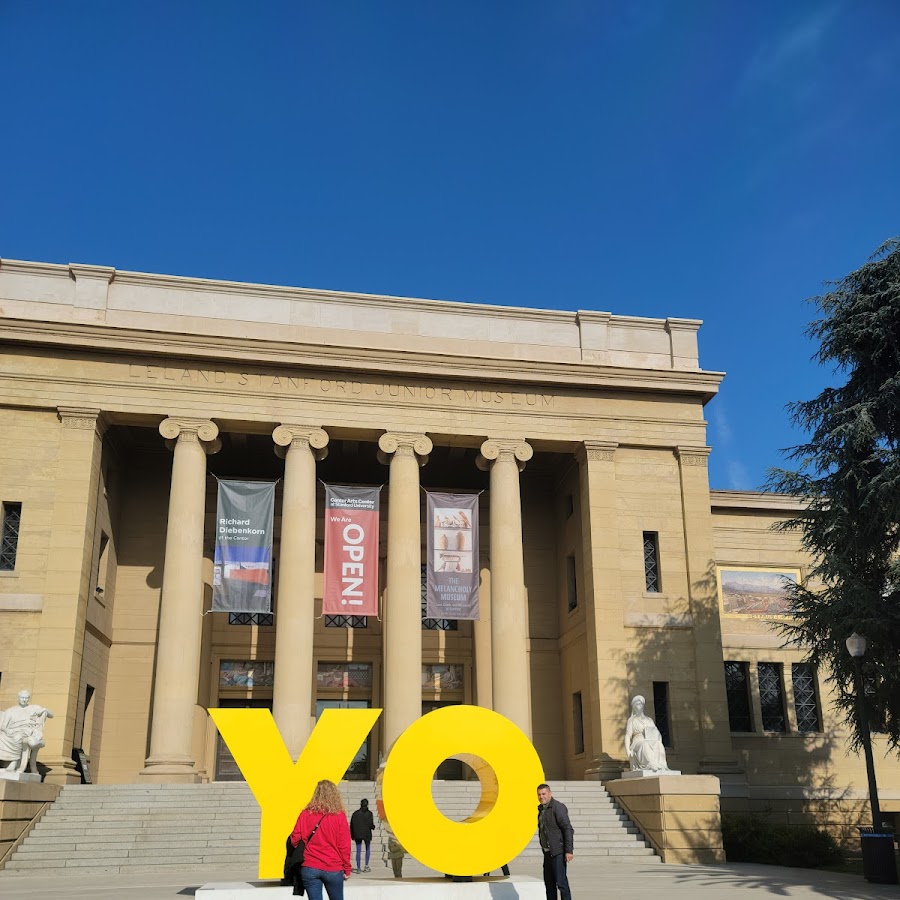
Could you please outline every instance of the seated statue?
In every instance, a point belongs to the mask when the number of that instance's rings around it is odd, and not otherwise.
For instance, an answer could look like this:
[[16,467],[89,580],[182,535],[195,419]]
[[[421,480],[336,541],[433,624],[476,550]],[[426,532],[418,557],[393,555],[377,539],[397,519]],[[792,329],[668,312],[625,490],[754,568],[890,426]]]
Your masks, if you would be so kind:
[[632,714],[626,723],[625,748],[631,764],[632,771],[669,771],[662,738],[652,719],[644,714],[645,698],[639,695],[632,699]]
[[23,690],[18,693],[18,706],[14,706],[0,712],[0,761],[9,762],[9,766],[0,770],[0,778],[3,771],[11,773],[38,772],[36,761],[38,750],[46,745],[43,740],[43,729],[46,718],[53,718],[53,713],[38,705],[30,704],[31,695],[29,691]]

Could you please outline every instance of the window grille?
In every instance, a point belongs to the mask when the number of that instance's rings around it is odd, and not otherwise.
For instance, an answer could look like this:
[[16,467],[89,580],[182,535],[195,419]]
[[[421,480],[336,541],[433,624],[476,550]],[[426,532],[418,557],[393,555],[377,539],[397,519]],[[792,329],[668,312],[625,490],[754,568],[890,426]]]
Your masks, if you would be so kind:
[[781,664],[769,663],[758,663],[758,673],[763,730],[767,732],[786,732],[786,727],[781,672]]
[[20,529],[21,509],[21,503],[3,502],[2,507],[2,533],[0,533],[0,570],[12,572],[15,568]]
[[726,661],[724,665],[726,691],[731,732],[753,732],[749,687],[748,668],[747,664],[742,662]]
[[229,613],[229,625],[246,625],[269,626],[274,625],[274,613]]
[[815,672],[811,664],[793,664],[791,669],[795,708],[798,732],[807,733],[820,731],[820,719],[816,695]]
[[653,704],[655,723],[662,739],[663,745],[667,748],[672,748],[669,709],[668,682],[653,682]]
[[325,615],[325,627],[341,627],[355,629],[367,628],[368,624],[368,616]]
[[579,754],[584,753],[585,748],[584,743],[583,711],[582,702],[582,696],[581,692],[577,692],[572,695],[573,722],[574,736],[574,750],[575,754]]
[[427,567],[423,565],[421,568],[421,604],[422,630],[449,631],[458,631],[458,620],[430,618],[426,617],[427,609]]
[[661,593],[661,587],[658,544],[658,534],[654,532],[643,532],[643,550],[646,592],[651,593]]
[[566,557],[566,578],[568,602],[568,611],[576,610],[578,603],[576,558],[572,555]]

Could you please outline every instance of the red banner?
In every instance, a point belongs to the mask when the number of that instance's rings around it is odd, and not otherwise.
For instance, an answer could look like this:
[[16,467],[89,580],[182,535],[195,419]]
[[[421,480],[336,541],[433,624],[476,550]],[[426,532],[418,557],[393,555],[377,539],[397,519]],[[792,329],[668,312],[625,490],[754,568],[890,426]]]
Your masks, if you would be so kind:
[[340,485],[326,485],[325,514],[323,615],[355,615],[378,616],[379,488],[368,488]]

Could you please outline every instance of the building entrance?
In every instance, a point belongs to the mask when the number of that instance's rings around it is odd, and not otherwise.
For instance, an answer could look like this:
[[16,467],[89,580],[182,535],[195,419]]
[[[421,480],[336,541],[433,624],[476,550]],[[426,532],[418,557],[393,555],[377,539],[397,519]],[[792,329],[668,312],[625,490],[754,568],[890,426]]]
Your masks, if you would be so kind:
[[[217,733],[216,738],[215,781],[244,781],[245,779],[221,735]],[[217,705],[222,708],[255,708],[272,709],[272,699],[228,699],[220,698]]]
[[[369,735],[359,749],[344,776],[345,780],[370,780],[369,765],[371,745],[371,735]],[[370,708],[371,704],[368,700],[316,700],[316,719],[317,723],[324,709],[365,709]]]
[[[438,767],[433,776],[435,780],[465,780],[465,772],[463,764],[460,760],[450,759],[445,759]],[[424,715],[435,710],[456,705],[460,705],[458,701],[422,701],[422,714]]]

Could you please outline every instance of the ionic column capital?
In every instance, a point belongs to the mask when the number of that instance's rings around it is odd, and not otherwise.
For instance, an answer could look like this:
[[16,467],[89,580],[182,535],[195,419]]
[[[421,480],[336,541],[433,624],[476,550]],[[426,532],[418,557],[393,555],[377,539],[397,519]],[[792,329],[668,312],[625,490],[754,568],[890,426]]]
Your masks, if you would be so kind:
[[329,436],[326,431],[319,427],[287,423],[282,423],[274,429],[272,437],[276,446],[275,451],[278,456],[282,458],[286,457],[288,451],[293,448],[309,449],[313,456],[318,460],[324,459],[327,454],[327,446],[329,442]]
[[159,424],[159,432],[166,440],[167,446],[173,449],[176,444],[182,442],[186,443],[199,442],[204,451],[208,454],[216,453],[222,445],[218,439],[219,430],[217,425],[210,420],[181,417],[168,417]]
[[392,432],[386,432],[378,439],[379,455],[380,462],[385,463],[389,462],[388,456],[402,456],[415,457],[421,466],[425,464],[433,448],[433,443],[427,435],[420,433]]
[[486,470],[490,468],[492,463],[499,461],[514,461],[520,471],[524,469],[525,465],[533,456],[533,448],[525,440],[496,438],[489,438],[482,443],[480,450],[480,456],[477,461],[479,468]]
[[589,462],[602,461],[614,461],[618,443],[614,442],[593,440],[586,440],[577,448],[576,455],[579,463],[583,465]]
[[95,408],[75,407],[58,407],[57,411],[62,427],[67,429],[86,430],[95,430],[101,437],[106,429],[107,423],[101,411]]
[[705,446],[679,446],[674,450],[681,466],[708,467],[708,458],[712,448]]

